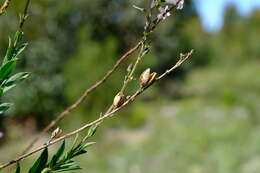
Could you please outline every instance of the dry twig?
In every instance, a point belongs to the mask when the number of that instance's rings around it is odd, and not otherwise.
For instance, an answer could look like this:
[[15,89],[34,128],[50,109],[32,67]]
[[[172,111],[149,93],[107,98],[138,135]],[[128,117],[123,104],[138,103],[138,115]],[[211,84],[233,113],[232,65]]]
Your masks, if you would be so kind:
[[3,15],[6,11],[6,10],[9,6],[11,0],[5,0],[3,4],[0,8],[0,15]]
[[30,5],[30,0],[27,0],[25,4],[24,10],[22,14],[20,14],[19,31],[20,29],[21,31],[23,27],[25,22],[29,15],[28,13],[29,3]]
[[18,162],[42,150],[45,148],[57,143],[78,133],[86,129],[91,127],[91,126],[100,124],[103,120],[107,119],[107,118],[115,116],[116,111],[117,112],[132,102],[141,94],[148,88],[155,83],[159,81],[175,70],[177,68],[186,60],[192,55],[193,51],[192,49],[189,53],[183,55],[182,53],[179,60],[172,68],[171,68],[167,70],[161,75],[157,78],[156,78],[154,82],[147,86],[143,88],[142,87],[140,88],[131,96],[124,102],[124,104],[117,108],[110,111],[94,121],[91,122],[74,131],[71,132],[59,138],[39,147],[33,151],[23,155],[15,159],[1,165],[0,164],[0,169],[5,168]]
[[[62,112],[53,120],[48,124],[48,126],[43,129],[32,141],[23,152],[22,154],[24,154],[31,149],[34,145],[40,138],[43,134],[47,132],[51,129],[60,121],[66,116],[70,114],[70,112],[77,108],[81,103],[85,100],[89,93],[93,92],[93,91],[104,83],[106,82],[106,81],[127,58],[142,46],[145,40],[143,39],[137,43],[136,46],[131,49],[120,58],[112,68],[108,71],[104,77],[89,88],[85,90],[85,92],[80,96],[78,100],[74,101],[76,102],[74,103],[68,107]],[[156,26],[163,20],[158,18],[153,21],[154,25],[151,29],[150,33],[152,33],[156,27]],[[165,11],[165,14],[173,10],[178,5],[181,0],[177,0],[175,4],[172,7]],[[126,87],[126,86],[130,80],[127,80],[124,84],[122,88],[123,91]],[[138,59],[140,59],[140,53],[139,55],[135,65],[137,65],[139,61]],[[106,112],[110,112],[111,108]]]
[[51,121],[49,125],[42,130],[41,133],[38,134],[28,146],[23,153],[23,154],[27,152],[30,148],[32,148],[34,144],[38,141],[43,134],[47,132],[52,128],[61,120],[72,111],[75,109],[85,100],[89,93],[93,92],[96,89],[104,83],[105,83],[108,78],[113,74],[122,63],[142,45],[142,44],[141,40],[139,43],[123,55],[116,63],[106,74],[104,77],[89,88],[85,90],[85,92],[71,105],[58,115],[55,119]]

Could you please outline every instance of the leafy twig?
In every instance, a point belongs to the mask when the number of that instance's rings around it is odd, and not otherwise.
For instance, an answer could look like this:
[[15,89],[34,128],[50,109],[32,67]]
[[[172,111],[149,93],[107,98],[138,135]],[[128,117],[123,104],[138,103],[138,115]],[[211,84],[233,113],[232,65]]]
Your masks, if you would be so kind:
[[[50,130],[60,121],[65,117],[68,115],[75,109],[85,100],[89,93],[93,92],[93,91],[106,82],[106,81],[117,69],[126,59],[142,46],[144,45],[144,39],[140,40],[135,46],[123,55],[116,63],[106,74],[103,78],[87,89],[85,91],[73,104],[68,107],[62,112],[43,129],[32,141],[26,148],[23,152],[22,154],[25,154],[29,149],[33,147],[35,143],[39,140],[42,135]],[[158,24],[164,19],[161,18],[157,18],[152,21],[152,25],[145,29],[147,35],[153,32]],[[177,0],[170,9],[166,10],[162,15],[165,15],[172,10],[177,7],[181,0]],[[135,71],[133,70],[129,76],[126,79],[121,90],[123,91],[124,90],[131,79],[131,74]],[[142,55],[140,53],[135,64],[137,66]],[[112,108],[112,106],[108,109],[108,113]]]
[[114,109],[110,112],[105,114],[101,117],[85,125],[80,128],[65,135],[57,139],[52,141],[46,145],[39,147],[31,152],[30,152],[19,157],[4,164],[0,165],[0,169],[7,167],[16,163],[50,146],[61,141],[74,135],[86,129],[94,126],[98,124],[108,118],[116,115],[115,113],[117,112],[132,102],[141,94],[148,88],[155,83],[159,81],[165,77],[170,73],[180,66],[180,65],[192,55],[193,51],[193,50],[186,54],[181,54],[179,61],[171,68],[168,70],[167,70],[161,75],[157,78],[156,78],[154,82],[144,87],[140,87],[137,91],[124,102],[124,104],[119,107]]
[[[43,173],[62,172],[75,170],[82,169],[79,165],[75,163],[74,158],[86,153],[87,153],[87,149],[94,144],[96,143],[94,142],[86,142],[86,137],[91,137],[88,135],[81,140],[79,142],[77,134],[72,145],[71,149],[69,150],[65,153],[65,148],[66,148],[65,144],[65,140],[64,139],[61,145],[57,150],[56,152],[48,162],[49,153],[48,152],[48,148],[46,147],[29,170],[28,173]],[[19,163],[17,163],[17,165],[15,173],[20,173],[21,169]]]
[[[0,66],[0,97],[6,92],[17,85],[19,83],[24,80],[29,76],[29,72],[21,72],[14,75],[10,77],[11,74],[14,70],[18,59],[18,55],[22,53],[28,45],[28,43],[21,43],[23,39],[24,35],[22,28],[26,19],[28,15],[27,13],[30,2],[30,0],[27,0],[25,6],[24,11],[20,18],[19,28],[17,32],[15,34],[13,39],[9,38],[9,43],[5,56],[1,65]],[[2,114],[6,111],[11,107],[12,103],[3,103],[1,104],[0,105],[0,114]],[[10,1],[5,1],[4,5],[6,4],[7,7]]]
[[39,140],[42,135],[47,132],[51,129],[61,120],[75,109],[85,100],[88,95],[100,86],[105,83],[108,78],[115,72],[120,65],[128,59],[130,55],[131,55],[140,47],[142,43],[140,42],[138,42],[135,46],[123,55],[116,63],[106,74],[104,77],[89,88],[85,90],[85,92],[71,105],[58,115],[55,119],[51,121],[49,125],[40,132],[33,140],[24,151],[23,154],[27,152],[29,149],[33,147],[35,143]]

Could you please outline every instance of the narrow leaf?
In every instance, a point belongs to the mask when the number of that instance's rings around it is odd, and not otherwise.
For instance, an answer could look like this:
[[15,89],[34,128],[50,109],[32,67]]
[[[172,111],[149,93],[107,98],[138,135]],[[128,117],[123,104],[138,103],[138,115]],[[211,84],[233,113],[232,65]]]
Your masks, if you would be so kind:
[[94,124],[96,125],[91,126],[88,131],[87,137],[92,137],[96,132],[98,125]]
[[16,48],[15,52],[16,50],[15,55],[14,57],[18,56],[18,55],[24,51],[24,50],[28,45],[28,43],[23,43],[25,44],[22,44]]
[[3,65],[0,69],[0,80],[4,80],[5,79],[11,74],[14,69],[16,64],[16,60],[11,60],[13,61],[9,61]]
[[62,144],[54,156],[53,156],[51,161],[50,162],[49,168],[50,167],[51,168],[56,165],[57,162],[62,155],[64,151],[65,147],[65,139]]
[[72,157],[74,157],[87,153],[87,151],[85,150],[81,150],[77,152],[72,155]]
[[75,166],[71,166],[67,168],[61,168],[53,172],[60,172],[69,171],[81,169],[78,165],[73,165]]
[[84,150],[91,146],[95,144],[97,142],[89,142],[85,144],[80,148],[83,149],[84,149]]
[[14,40],[16,43],[20,42],[23,38],[24,34],[25,33],[21,31],[17,31],[15,34]]
[[76,136],[73,141],[72,146],[72,148],[71,151],[75,146],[79,136],[79,134],[77,132]]
[[19,161],[16,165],[16,169],[15,173],[20,173],[20,166]]
[[11,103],[3,103],[1,104],[0,105],[0,114],[2,114],[9,109],[12,105]]
[[3,88],[0,88],[0,98],[3,94]]
[[29,73],[27,72],[21,72],[19,73],[18,73],[12,76],[2,84],[2,88],[4,88],[4,93],[16,86],[16,85],[26,79],[29,75]]
[[46,163],[48,159],[48,148],[45,148],[43,152],[42,152],[40,156],[36,161],[32,167],[30,168],[29,173],[39,173],[46,167]]
[[15,49],[12,44],[12,41],[10,37],[9,39],[9,45],[4,59],[4,63],[12,59],[14,55]]

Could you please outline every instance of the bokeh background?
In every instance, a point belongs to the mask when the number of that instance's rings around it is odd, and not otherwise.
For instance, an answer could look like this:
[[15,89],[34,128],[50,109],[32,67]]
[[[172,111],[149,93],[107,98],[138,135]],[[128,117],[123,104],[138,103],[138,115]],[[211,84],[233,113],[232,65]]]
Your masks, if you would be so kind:
[[[150,89],[135,102],[122,111],[114,118],[105,122],[93,139],[97,143],[89,152],[78,159],[84,172],[99,173],[178,173],[260,173],[260,17],[260,0],[220,0],[216,1],[200,0],[187,1],[184,10],[176,12],[158,27],[152,38],[152,52],[142,63],[138,70],[139,75],[147,66],[160,73],[176,61],[179,54],[194,48],[195,52],[192,58],[165,80]],[[11,91],[2,101],[10,101],[15,104],[6,114],[0,116],[0,147],[0,161],[3,162],[18,156],[36,134],[66,107],[74,102],[85,90],[105,73],[123,53],[135,44],[141,36],[144,18],[132,5],[142,5],[142,0],[75,0],[40,0],[31,2],[30,17],[24,28],[29,46],[22,56],[17,71],[28,71],[32,73],[28,80]],[[127,66],[127,62],[107,83],[91,94],[81,106],[58,124],[64,131],[68,132],[98,117],[108,106],[121,85]],[[22,11],[24,1],[12,1],[8,13],[0,18],[0,52],[2,57],[7,46],[8,38],[16,30],[18,22],[18,13]],[[31,158],[21,163],[24,172],[33,160]],[[38,144],[47,141],[50,134],[46,134]]]

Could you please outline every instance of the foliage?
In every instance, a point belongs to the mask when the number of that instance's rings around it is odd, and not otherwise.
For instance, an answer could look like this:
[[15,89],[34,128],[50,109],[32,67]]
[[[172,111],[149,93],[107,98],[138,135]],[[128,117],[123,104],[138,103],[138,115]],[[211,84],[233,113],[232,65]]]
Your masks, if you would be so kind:
[[[9,40],[9,45],[6,52],[5,56],[2,62],[2,64],[0,68],[0,97],[9,90],[11,89],[24,80],[29,76],[29,73],[25,72],[20,72],[15,74],[11,76],[11,75],[15,68],[18,60],[18,55],[20,55],[28,45],[27,43],[21,43],[22,39],[23,39],[24,33],[21,31],[17,31],[15,35],[13,41],[10,37]],[[13,104],[9,103],[2,103],[0,106],[0,114],[2,114]]]
[[[179,49],[194,48],[197,52],[192,62],[185,66],[180,72],[190,72],[180,77],[183,82],[171,82],[171,78],[162,85],[153,89],[153,95],[144,96],[145,103],[139,103],[128,113],[123,112],[125,121],[120,120],[119,124],[120,128],[108,130],[104,140],[95,155],[89,159],[80,159],[81,163],[90,162],[89,172],[122,172],[140,167],[141,172],[194,172],[204,173],[209,172],[239,172],[243,173],[259,172],[259,137],[258,133],[259,125],[259,81],[256,75],[259,71],[259,11],[254,12],[246,18],[239,16],[234,8],[228,8],[223,29],[217,33],[208,33],[204,32],[199,19],[193,11],[195,6],[191,5],[184,11],[186,19],[177,18],[162,26],[153,39],[156,39],[154,54],[147,63],[152,66],[158,71],[167,67]],[[140,30],[140,22],[134,22],[133,18],[139,19],[130,7],[125,5],[125,1],[115,1],[111,2],[98,0],[94,2],[80,0],[76,2],[70,1],[66,4],[59,2],[51,3],[52,7],[46,13],[46,3],[40,0],[32,11],[35,15],[27,28],[31,34],[28,38],[32,44],[30,49],[25,54],[27,59],[22,59],[18,69],[27,69],[34,72],[36,77],[30,78],[30,86],[23,86],[12,92],[11,96],[18,105],[14,111],[20,116],[35,115],[38,125],[49,121],[54,113],[60,109],[56,105],[71,103],[84,89],[108,67],[102,60],[102,55],[94,52],[104,50],[105,57],[109,57],[106,61],[112,62],[124,49],[137,39],[131,36]],[[62,124],[67,127],[81,124],[91,117],[91,113],[98,111],[112,94],[100,88],[79,111],[73,121],[66,121]],[[139,127],[131,133],[122,127],[122,123],[129,124],[133,127]],[[119,76],[115,76],[107,86],[111,89],[117,84]],[[14,19],[11,15],[2,20],[10,19],[6,25],[10,25]],[[41,25],[35,23],[34,19],[42,21]],[[100,62],[101,67],[97,70],[95,65]],[[2,148],[1,153],[10,153]],[[0,30],[4,30],[2,22]],[[6,124],[9,130],[11,124]],[[142,137],[144,132],[144,140],[142,144]],[[111,142],[114,138],[118,141]]]
[[[96,143],[94,142],[86,142],[86,139],[94,135],[96,128],[96,126],[92,126],[89,130],[87,135],[81,140],[79,140],[79,138],[78,133],[76,136],[73,142],[70,150],[68,150],[65,154],[65,148],[66,148],[65,144],[65,140],[63,141],[61,145],[57,150],[56,152],[48,162],[48,159],[49,155],[48,151],[48,147],[45,148],[41,154],[34,163],[29,170],[28,173],[47,173],[62,172],[76,170],[81,169],[81,167],[73,160],[77,157],[86,153],[87,153],[87,149],[94,144]],[[18,162],[17,165],[15,173],[20,173],[21,171],[20,165]]]
[[[110,2],[103,0],[96,0],[94,4],[91,0],[78,1],[68,0],[65,4],[60,1],[40,1],[34,2],[31,11],[30,22],[26,24],[27,38],[31,45],[29,50],[25,52],[26,59],[22,59],[21,63],[18,65],[18,69],[26,69],[34,74],[27,81],[31,85],[22,85],[4,99],[9,100],[13,100],[17,103],[15,108],[9,114],[19,116],[19,118],[31,118],[36,119],[37,127],[41,128],[66,106],[70,104],[90,85],[104,73],[115,62],[116,58],[123,54],[127,48],[132,47],[138,40],[144,24],[143,17],[138,10],[133,9],[129,2],[125,1],[114,0]],[[162,68],[165,69],[174,56],[178,56],[180,52],[176,50],[185,50],[179,45],[186,45],[186,38],[179,36],[181,31],[181,26],[197,14],[192,3],[187,0],[186,6],[182,14],[182,19],[175,14],[174,19],[166,21],[170,24],[162,24],[159,30],[153,38],[154,45],[153,55],[146,58],[140,68],[141,69],[148,65],[160,72]],[[92,118],[96,111],[104,108],[104,103],[108,103],[111,96],[115,94],[116,88],[120,77],[118,72],[105,86],[112,90],[105,93],[103,88],[96,91],[84,106],[78,110],[77,115],[86,120],[85,114]],[[14,8],[9,9],[9,16],[4,16],[5,20],[0,25],[2,32],[5,28],[1,25],[10,25],[10,21],[15,21],[15,17],[12,14],[19,10],[20,2],[12,4]],[[135,1],[135,5],[143,6],[143,1]],[[174,40],[174,44],[168,44],[168,40]],[[95,68],[96,62],[99,62],[99,68]],[[101,50],[105,52],[101,53],[96,53]],[[78,78],[79,74],[83,78]]]

